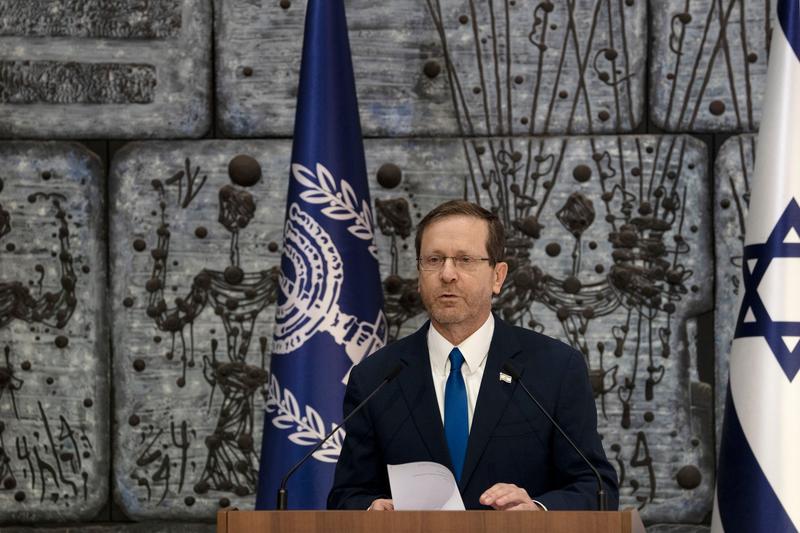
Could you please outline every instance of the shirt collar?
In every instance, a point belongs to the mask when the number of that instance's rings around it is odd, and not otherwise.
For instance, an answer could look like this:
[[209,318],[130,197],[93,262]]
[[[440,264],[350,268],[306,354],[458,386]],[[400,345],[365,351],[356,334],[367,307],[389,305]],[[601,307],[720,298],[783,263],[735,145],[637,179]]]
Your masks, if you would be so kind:
[[[486,358],[489,350],[494,330],[495,322],[493,314],[489,313],[488,317],[482,326],[461,343],[458,347],[464,358],[470,373],[475,372]],[[449,356],[454,346],[435,329],[431,323],[428,330],[427,339],[429,354],[433,367],[444,373]]]

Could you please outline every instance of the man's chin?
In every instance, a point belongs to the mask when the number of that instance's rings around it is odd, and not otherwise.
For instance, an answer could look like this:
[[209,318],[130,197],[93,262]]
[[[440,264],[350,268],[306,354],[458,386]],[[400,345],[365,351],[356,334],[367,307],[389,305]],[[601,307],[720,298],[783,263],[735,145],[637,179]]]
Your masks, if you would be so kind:
[[466,318],[465,314],[455,309],[449,310],[440,310],[431,314],[431,318],[436,322],[443,325],[455,324],[464,321]]

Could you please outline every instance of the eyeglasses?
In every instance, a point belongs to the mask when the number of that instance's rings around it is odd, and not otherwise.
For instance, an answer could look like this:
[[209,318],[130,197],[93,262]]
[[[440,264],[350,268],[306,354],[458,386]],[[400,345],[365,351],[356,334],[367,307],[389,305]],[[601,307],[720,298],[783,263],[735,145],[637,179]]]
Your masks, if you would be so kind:
[[440,271],[444,266],[447,259],[452,259],[454,265],[457,269],[465,271],[475,271],[483,261],[490,261],[490,258],[482,257],[478,257],[467,255],[454,256],[428,255],[417,258],[420,269],[424,271]]

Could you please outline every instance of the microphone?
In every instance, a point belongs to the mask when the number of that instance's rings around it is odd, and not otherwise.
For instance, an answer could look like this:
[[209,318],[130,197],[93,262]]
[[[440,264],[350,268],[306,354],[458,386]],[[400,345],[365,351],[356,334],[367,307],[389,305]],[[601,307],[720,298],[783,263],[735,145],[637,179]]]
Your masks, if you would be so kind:
[[[596,478],[598,486],[597,491],[597,498],[598,510],[603,511],[607,511],[607,495],[604,489],[601,476],[598,471],[561,427],[545,409],[529,390],[522,381],[519,373],[509,360],[502,365],[502,372],[518,383],[527,395],[558,431],[589,467]],[[501,374],[501,381],[505,381],[503,376]]]
[[287,510],[288,502],[288,491],[286,487],[289,479],[300,466],[301,466],[353,416],[365,406],[384,386],[395,378],[405,367],[405,362],[398,362],[386,375],[377,387],[363,400],[357,405],[343,421],[332,430],[302,458],[292,466],[282,479],[277,494],[276,510]]

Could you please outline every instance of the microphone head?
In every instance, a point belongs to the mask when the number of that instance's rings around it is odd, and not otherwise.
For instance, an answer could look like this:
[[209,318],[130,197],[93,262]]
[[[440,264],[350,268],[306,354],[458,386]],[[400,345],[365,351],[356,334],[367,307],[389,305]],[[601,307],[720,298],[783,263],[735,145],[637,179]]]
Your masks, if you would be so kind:
[[399,373],[404,369],[406,365],[402,362],[398,362],[395,366],[392,367],[390,371],[386,375],[385,380],[388,382],[396,378]]
[[505,361],[502,366],[502,372],[510,376],[513,380],[517,380],[520,378],[520,374],[510,361]]

